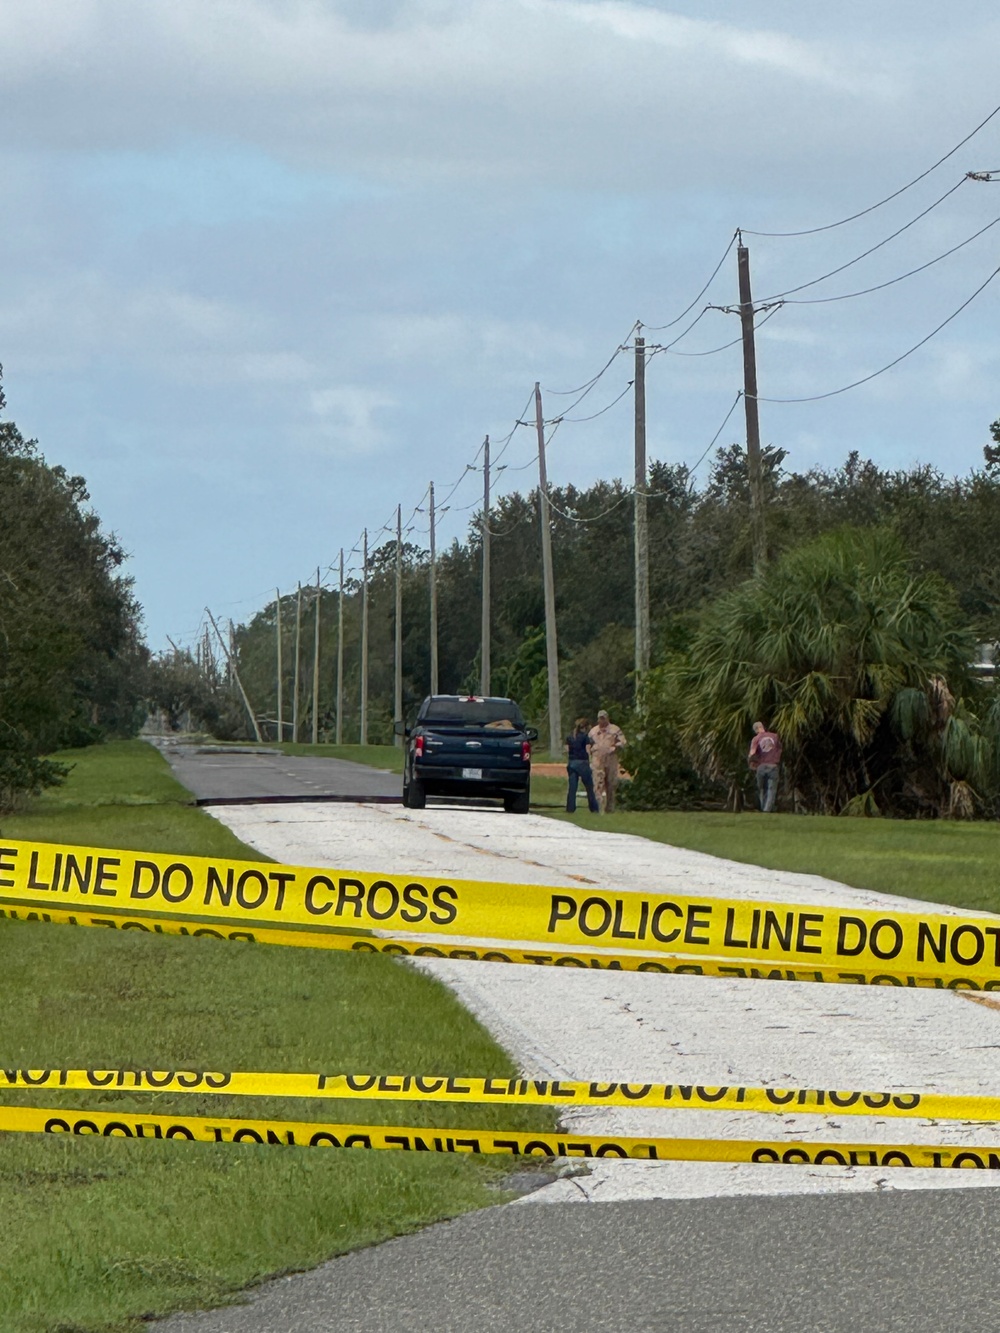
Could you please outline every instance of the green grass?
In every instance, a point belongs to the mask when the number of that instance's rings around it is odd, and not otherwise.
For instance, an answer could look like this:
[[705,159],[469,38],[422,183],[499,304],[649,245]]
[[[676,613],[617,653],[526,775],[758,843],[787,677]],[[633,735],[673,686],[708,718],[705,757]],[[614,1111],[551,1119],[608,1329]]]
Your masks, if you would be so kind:
[[8,838],[203,855],[223,855],[256,860],[268,860],[243,843],[218,822],[193,805],[192,795],[174,779],[168,765],[152,746],[141,742],[120,742],[62,753],[57,757],[72,767],[67,781],[33,801],[26,812],[0,818],[1,834]]
[[1000,912],[1000,824],[981,822],[867,820],[841,817],[677,812],[617,812],[608,817],[579,813],[554,817],[576,821],[581,827],[634,835],[772,869],[813,873],[858,887],[975,909]]
[[285,742],[279,747],[283,753],[295,756],[332,758],[349,761],[402,774],[404,753],[401,747],[381,745],[347,745],[319,744],[315,746],[309,744]]
[[[497,1200],[501,1168],[479,1158],[50,1138],[0,1135],[0,1327],[7,1333],[60,1333],[140,1329],[143,1316],[216,1303],[269,1275],[308,1268],[328,1257]],[[342,954],[0,921],[0,1000],[4,1017],[0,1056],[5,1068],[66,1065],[506,1074],[513,1072],[509,1059],[442,985],[381,956]],[[184,803],[188,799],[153,748],[133,742],[78,752],[70,782],[2,823],[5,837],[260,858],[206,814]],[[553,1122],[544,1109],[154,1095],[47,1092],[6,1094],[7,1103],[281,1118],[546,1128]]]

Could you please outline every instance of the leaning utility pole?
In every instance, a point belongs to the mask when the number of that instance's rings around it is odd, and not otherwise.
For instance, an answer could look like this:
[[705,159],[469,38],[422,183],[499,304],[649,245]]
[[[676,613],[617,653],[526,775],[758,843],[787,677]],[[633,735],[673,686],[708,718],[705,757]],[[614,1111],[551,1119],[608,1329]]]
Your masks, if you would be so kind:
[[548,678],[549,748],[551,757],[556,760],[561,753],[562,737],[554,582],[545,451],[544,423],[540,385],[537,381],[534,389],[538,450],[539,478],[539,503],[545,610],[547,672]]
[[361,612],[362,616],[361,633],[361,678],[360,711],[360,745],[367,745],[368,674],[368,534],[365,528],[363,538],[363,567]]
[[635,688],[637,700],[650,663],[650,621],[649,554],[647,507],[646,407],[645,396],[645,375],[646,355],[644,338],[635,336],[634,423],[635,480],[634,487],[635,678]]
[[302,607],[302,590],[300,582],[297,589],[294,649],[293,710],[292,723],[292,737],[293,743],[298,743],[299,735],[299,710],[301,659],[301,629]]
[[342,744],[343,730],[342,722],[343,712],[343,678],[344,656],[343,628],[344,624],[344,553],[341,547],[339,557],[338,635],[337,668],[336,729],[336,742],[338,746]]
[[314,638],[314,652],[312,694],[312,745],[318,745],[319,696],[320,638],[321,590],[320,569],[317,568],[316,600]]
[[490,519],[490,442],[488,434],[484,442],[484,493],[481,534],[482,544],[481,646],[481,661],[480,684],[481,694],[488,697],[491,693],[491,542]]
[[438,694],[439,674],[438,637],[438,615],[436,569],[436,523],[434,481],[429,484],[429,542],[430,640],[430,692],[432,696]]
[[[257,719],[238,673],[234,654],[226,645],[214,617],[209,608],[206,607],[206,612],[212,624],[233,678],[238,687],[252,725],[256,741],[263,742]],[[233,630],[232,623],[230,623],[230,634],[233,639]]]
[[277,676],[277,738],[279,743],[284,739],[283,734],[283,658],[281,600],[280,590],[276,588],[276,622]]
[[[402,544],[401,505],[397,505],[396,543],[395,558],[394,647],[394,721],[403,719],[402,655]],[[394,733],[394,742],[397,747],[402,746],[403,738]]]
[[747,455],[754,571],[762,570],[767,560],[767,551],[758,409],[754,325],[754,309],[752,301],[749,253],[740,233],[737,250],[744,371],[744,394],[747,442]]

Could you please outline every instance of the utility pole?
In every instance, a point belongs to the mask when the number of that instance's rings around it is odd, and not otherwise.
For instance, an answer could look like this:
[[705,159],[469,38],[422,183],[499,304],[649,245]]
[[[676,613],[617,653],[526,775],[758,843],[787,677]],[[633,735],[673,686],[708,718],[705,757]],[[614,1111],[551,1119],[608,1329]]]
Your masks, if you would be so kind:
[[319,703],[320,632],[321,598],[321,590],[320,569],[317,567],[316,600],[314,636],[314,649],[312,701],[312,745],[318,745]]
[[283,729],[283,654],[282,631],[281,602],[280,590],[276,588],[276,634],[277,678],[277,738],[279,743],[284,740]]
[[481,694],[488,697],[491,693],[491,546],[490,513],[490,442],[488,434],[484,442],[484,493],[481,536],[482,542],[481,647],[481,663],[480,684]]
[[747,455],[754,571],[761,571],[767,562],[767,549],[757,392],[754,322],[754,309],[752,301],[749,250],[742,242],[741,233],[737,249],[740,305],[744,368],[744,395],[747,443]]
[[341,547],[339,557],[338,635],[337,665],[336,730],[336,742],[338,746],[342,744],[343,732],[342,720],[343,716],[343,678],[344,656],[343,628],[344,624],[344,553]]
[[[394,722],[403,718],[402,645],[402,544],[401,505],[397,505],[396,543],[395,560],[394,647]],[[394,733],[394,742],[397,747],[403,745],[403,738]]]
[[293,711],[292,720],[292,737],[293,743],[298,743],[299,735],[299,703],[300,693],[302,590],[300,582],[297,589],[294,649]]
[[361,660],[360,727],[360,745],[367,745],[368,672],[368,534],[365,528],[363,539],[363,568],[362,591]]
[[[206,611],[227,661],[232,676],[239,689],[241,695],[252,725],[256,741],[260,743],[262,738],[256,716],[240,679],[234,656],[228,648],[210,609],[206,607]],[[230,625],[231,638],[233,633],[232,624]]]
[[539,502],[545,610],[550,755],[554,760],[560,755],[562,744],[561,714],[556,622],[555,597],[545,451],[544,423],[540,385],[537,381],[534,389],[538,450],[539,478]]
[[430,546],[429,557],[430,607],[430,693],[435,696],[438,692],[439,676],[438,635],[438,614],[436,572],[436,519],[434,481],[429,484],[429,538]]
[[634,484],[635,648],[635,687],[637,701],[650,663],[650,622],[649,551],[647,509],[647,471],[645,377],[646,355],[644,338],[637,335],[635,339],[634,424],[635,479]]

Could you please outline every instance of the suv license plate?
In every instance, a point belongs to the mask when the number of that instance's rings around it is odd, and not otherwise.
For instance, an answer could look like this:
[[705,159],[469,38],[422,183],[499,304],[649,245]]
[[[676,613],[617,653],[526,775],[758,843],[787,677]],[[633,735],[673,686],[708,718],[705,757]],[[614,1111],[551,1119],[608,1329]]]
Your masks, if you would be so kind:
[[462,768],[462,778],[468,780],[482,780],[483,770],[480,768]]

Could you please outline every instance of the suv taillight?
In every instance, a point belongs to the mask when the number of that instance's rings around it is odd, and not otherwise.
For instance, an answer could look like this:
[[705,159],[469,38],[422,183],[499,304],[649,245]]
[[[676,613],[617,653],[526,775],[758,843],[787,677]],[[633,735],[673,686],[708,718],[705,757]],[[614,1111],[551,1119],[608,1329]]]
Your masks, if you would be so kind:
[[425,739],[423,735],[418,735],[414,740],[414,758],[422,758],[424,754],[425,743]]
[[531,742],[525,739],[521,744],[521,754],[522,760],[526,762],[530,761],[532,751]]

